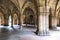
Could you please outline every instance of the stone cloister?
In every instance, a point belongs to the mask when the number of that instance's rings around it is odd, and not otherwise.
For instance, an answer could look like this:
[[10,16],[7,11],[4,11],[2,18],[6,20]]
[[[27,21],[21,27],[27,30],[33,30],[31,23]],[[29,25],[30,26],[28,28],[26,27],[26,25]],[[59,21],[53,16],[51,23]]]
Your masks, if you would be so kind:
[[[28,26],[29,25],[35,25],[33,26],[37,28],[36,29],[35,33],[38,35],[48,35],[49,34],[49,30],[56,30],[57,26],[60,26],[60,0],[0,0],[0,26],[5,26],[5,27],[10,25],[11,27],[12,28],[14,29],[13,25],[19,25],[19,30],[22,30],[23,28],[23,24],[26,24],[27,28]],[[10,20],[10,24],[9,23]]]

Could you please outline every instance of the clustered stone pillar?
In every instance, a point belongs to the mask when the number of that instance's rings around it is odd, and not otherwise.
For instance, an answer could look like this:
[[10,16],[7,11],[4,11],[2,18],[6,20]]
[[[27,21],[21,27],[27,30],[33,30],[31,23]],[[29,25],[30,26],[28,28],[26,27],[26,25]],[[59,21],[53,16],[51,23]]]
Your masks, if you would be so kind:
[[[20,30],[20,18],[18,18],[18,22],[19,28]],[[19,15],[19,17],[20,17],[20,16]]]
[[51,18],[51,25],[52,29],[56,29],[57,25],[57,17],[53,16]]
[[60,26],[59,23],[59,16],[57,19],[57,26]]
[[20,28],[22,31],[23,24],[23,20],[22,15],[21,13],[20,20],[20,27],[22,28]]
[[[46,11],[42,8],[43,10],[40,11],[39,20],[38,20],[39,22],[38,22],[39,29],[36,30],[40,30],[38,31],[38,35],[42,35],[43,37],[44,35],[48,35],[49,32],[49,12],[48,11]],[[44,11],[43,11],[44,10]]]
[[11,17],[11,26],[13,29],[13,14]]
[[[20,18],[18,18],[18,25],[20,25]],[[20,17],[19,15],[18,17]]]

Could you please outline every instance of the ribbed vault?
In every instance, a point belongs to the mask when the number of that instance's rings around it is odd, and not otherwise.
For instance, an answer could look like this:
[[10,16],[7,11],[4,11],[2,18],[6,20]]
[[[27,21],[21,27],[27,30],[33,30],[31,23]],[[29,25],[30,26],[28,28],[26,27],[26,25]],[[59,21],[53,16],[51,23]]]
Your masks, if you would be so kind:
[[11,12],[15,11],[19,11],[18,10],[17,6],[11,1],[9,0],[0,0],[0,6],[1,10],[5,13],[3,14],[9,14],[9,11],[11,15]]
[[58,8],[60,3],[59,4],[59,0],[49,0],[47,4],[49,5],[47,6],[50,6],[52,11],[51,15],[52,13],[52,16],[58,16],[57,9]]

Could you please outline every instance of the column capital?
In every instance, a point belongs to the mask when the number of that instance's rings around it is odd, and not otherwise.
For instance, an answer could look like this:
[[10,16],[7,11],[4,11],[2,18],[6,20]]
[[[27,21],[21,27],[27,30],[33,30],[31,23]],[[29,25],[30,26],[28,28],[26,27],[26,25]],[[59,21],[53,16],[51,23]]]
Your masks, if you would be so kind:
[[41,15],[49,16],[50,12],[49,14],[49,9],[48,9],[44,7],[40,7],[40,15]]
[[45,16],[49,16],[49,13],[47,12],[40,12],[40,15]]

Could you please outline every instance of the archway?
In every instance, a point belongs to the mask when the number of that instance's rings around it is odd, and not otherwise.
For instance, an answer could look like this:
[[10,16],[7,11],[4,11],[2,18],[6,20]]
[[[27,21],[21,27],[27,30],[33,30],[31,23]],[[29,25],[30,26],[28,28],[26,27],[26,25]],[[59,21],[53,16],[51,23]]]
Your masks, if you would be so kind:
[[17,14],[14,14],[13,17],[13,25],[18,25],[18,18]]
[[0,12],[0,26],[3,25],[4,25],[4,17],[2,12]]
[[37,18],[36,20],[37,17],[31,8],[26,8],[23,13],[23,23],[27,25],[25,26],[31,26],[29,27],[34,26],[36,25],[36,22]]

